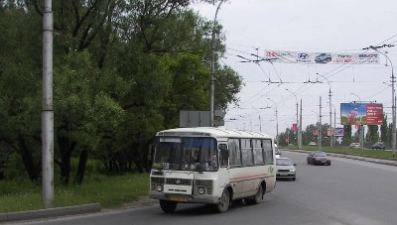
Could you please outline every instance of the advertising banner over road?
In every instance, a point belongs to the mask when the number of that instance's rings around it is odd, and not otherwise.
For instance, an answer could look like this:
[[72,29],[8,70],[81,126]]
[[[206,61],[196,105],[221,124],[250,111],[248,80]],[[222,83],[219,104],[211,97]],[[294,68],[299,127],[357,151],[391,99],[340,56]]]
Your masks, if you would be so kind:
[[341,108],[341,125],[383,125],[383,105],[378,103],[341,103],[340,110]]
[[376,52],[349,53],[316,52],[294,51],[265,50],[265,58],[271,60],[275,62],[290,63],[317,64],[379,64],[379,54]]

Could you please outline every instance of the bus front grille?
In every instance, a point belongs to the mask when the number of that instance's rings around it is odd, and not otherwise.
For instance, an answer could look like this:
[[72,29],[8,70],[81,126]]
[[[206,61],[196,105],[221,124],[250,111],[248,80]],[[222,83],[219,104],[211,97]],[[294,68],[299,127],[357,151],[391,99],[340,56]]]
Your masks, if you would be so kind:
[[166,184],[177,185],[190,185],[188,186],[192,185],[192,180],[187,179],[171,178],[167,178],[166,180]]

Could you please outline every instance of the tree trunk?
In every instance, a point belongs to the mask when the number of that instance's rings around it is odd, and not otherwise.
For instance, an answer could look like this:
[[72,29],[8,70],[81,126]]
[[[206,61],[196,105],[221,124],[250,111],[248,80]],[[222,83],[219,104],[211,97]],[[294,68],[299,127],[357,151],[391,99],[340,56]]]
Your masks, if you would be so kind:
[[82,184],[84,177],[86,166],[88,158],[89,152],[88,150],[82,150],[80,154],[78,167],[76,175],[74,182],[80,185]]
[[30,150],[26,144],[25,139],[20,135],[19,134],[18,139],[19,150],[18,153],[19,153],[21,157],[26,170],[31,181],[37,181],[39,177],[39,170],[37,164],[35,167],[35,165],[32,152]]
[[69,138],[67,137],[58,137],[58,141],[61,157],[60,167],[61,171],[61,181],[64,186],[67,186],[69,183],[70,174],[71,166],[71,155],[76,146],[76,142],[70,142]]

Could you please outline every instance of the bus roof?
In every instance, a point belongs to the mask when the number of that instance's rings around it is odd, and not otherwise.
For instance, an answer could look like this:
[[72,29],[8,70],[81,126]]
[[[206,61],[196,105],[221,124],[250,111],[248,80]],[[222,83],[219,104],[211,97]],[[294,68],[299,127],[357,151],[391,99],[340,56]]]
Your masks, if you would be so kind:
[[173,136],[184,135],[189,136],[187,135],[201,136],[224,137],[234,137],[257,138],[273,138],[273,137],[265,133],[261,133],[249,131],[245,131],[228,129],[223,127],[192,127],[188,128],[180,128],[170,129],[157,132],[157,136]]

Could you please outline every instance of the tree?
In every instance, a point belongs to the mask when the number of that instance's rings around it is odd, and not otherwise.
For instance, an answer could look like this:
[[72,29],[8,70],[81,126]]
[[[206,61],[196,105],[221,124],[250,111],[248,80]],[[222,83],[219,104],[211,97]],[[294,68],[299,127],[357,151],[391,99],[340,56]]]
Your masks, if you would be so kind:
[[11,150],[20,155],[30,180],[35,181],[40,178],[40,164],[41,156],[39,151],[40,147],[40,104],[37,105],[40,94],[41,63],[41,58],[36,56],[41,55],[40,29],[37,29],[41,23],[36,16],[28,11],[18,2],[11,1],[0,5],[0,14],[2,18],[0,22],[0,29],[8,32],[3,32],[0,36],[1,51],[0,52],[0,83],[1,87],[0,108],[0,118],[2,122],[0,129],[0,140],[4,148]]
[[387,126],[388,122],[387,124],[387,116],[388,115],[384,114],[383,119],[383,123],[380,127],[380,135],[381,141],[390,146],[390,142],[391,143],[389,138]]

